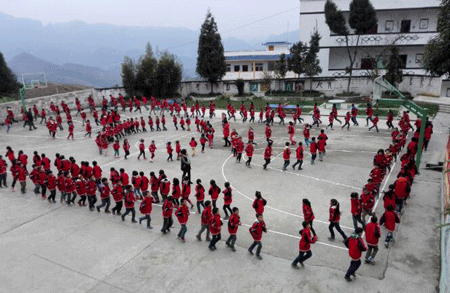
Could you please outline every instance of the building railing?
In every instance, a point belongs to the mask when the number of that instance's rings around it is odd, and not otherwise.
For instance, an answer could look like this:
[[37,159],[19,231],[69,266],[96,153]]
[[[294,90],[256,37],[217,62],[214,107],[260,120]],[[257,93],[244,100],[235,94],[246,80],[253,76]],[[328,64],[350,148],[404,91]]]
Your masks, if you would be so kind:
[[[405,33],[401,34],[397,33],[390,34],[375,34],[361,35],[359,38],[359,46],[388,46],[393,44],[400,45],[424,45],[432,38],[436,36],[436,33]],[[344,36],[331,36],[327,39],[324,39],[320,46],[324,47],[346,47],[346,40]],[[355,46],[357,41],[358,36],[354,35],[349,35],[349,46]]]

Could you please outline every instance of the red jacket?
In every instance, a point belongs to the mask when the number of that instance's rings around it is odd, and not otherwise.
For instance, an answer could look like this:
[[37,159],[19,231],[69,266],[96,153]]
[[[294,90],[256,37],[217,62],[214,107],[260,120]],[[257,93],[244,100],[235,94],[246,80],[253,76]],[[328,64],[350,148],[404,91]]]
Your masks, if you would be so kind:
[[361,203],[360,199],[356,198],[352,198],[351,201],[351,213],[353,216],[357,216],[361,215],[362,211]]
[[260,222],[257,219],[249,229],[250,233],[255,241],[261,241],[262,237],[262,231],[267,232],[266,226],[264,221]]
[[289,160],[290,158],[291,152],[289,148],[290,147],[285,147],[284,151],[283,152],[283,159],[285,160]]
[[209,196],[210,195],[212,200],[217,200],[219,196],[221,189],[216,185],[214,186],[210,186],[209,192]]
[[26,180],[26,176],[27,178],[28,173],[24,167],[20,167],[18,171],[18,176],[19,182],[25,182]]
[[379,245],[378,244],[379,239],[381,236],[380,228],[378,224],[379,223],[374,223],[370,222],[372,223],[367,224],[365,228],[366,241],[368,245],[375,246]]
[[272,148],[269,146],[268,145],[265,149],[264,154],[264,159],[270,159],[272,154]]
[[197,199],[198,202],[199,200],[199,202],[204,200],[205,196],[205,190],[203,186],[201,185],[196,185],[195,190],[196,191],[195,195]]
[[108,184],[105,185],[100,188],[100,198],[102,199],[106,199],[110,197],[110,188]]
[[340,214],[337,212],[336,207],[337,206],[331,206],[329,209],[329,221],[333,223],[338,223],[340,220]]
[[410,186],[407,178],[405,177],[401,177],[397,179],[394,184],[395,187],[394,188],[395,196],[400,199],[404,199],[408,197],[410,192]]
[[299,160],[303,160],[303,150],[304,152],[303,146],[299,145],[297,148],[296,153],[296,159]]
[[348,249],[349,249],[349,255],[351,259],[356,261],[360,259],[363,251],[366,251],[367,249],[363,239],[353,234],[353,235],[349,237],[345,240],[345,244]]
[[55,189],[56,187],[56,177],[52,174],[47,177],[47,186],[50,191]]
[[256,214],[263,214],[264,210],[264,206],[266,205],[267,201],[265,199],[261,198],[262,199],[255,199],[252,205],[252,206],[255,210]]
[[385,211],[385,212],[383,215],[380,219],[380,225],[384,225],[389,232],[393,232],[395,229],[396,223],[400,223],[400,219],[397,214],[393,211]]
[[316,154],[317,152],[317,143],[311,143],[310,146],[310,153],[312,154]]
[[395,210],[396,206],[396,202],[395,204],[396,198],[396,197],[393,191],[386,191],[383,197],[384,205],[385,210],[387,210],[387,208],[390,204]]
[[309,228],[304,228],[304,229],[300,231],[301,237],[300,241],[299,242],[299,250],[302,252],[306,252],[310,251],[310,245],[316,242],[317,241],[317,237],[316,235],[312,236],[311,231]]
[[123,190],[122,186],[117,185],[112,189],[111,193],[115,202],[121,202],[123,199]]
[[240,218],[240,216],[234,213],[233,213],[228,221],[228,231],[230,235],[236,235],[238,228],[239,225],[241,225]]
[[187,223],[189,216],[189,210],[187,206],[188,205],[181,205],[177,210],[175,214],[181,226]]
[[252,144],[251,143],[249,144],[245,147],[246,154],[249,158],[253,156],[254,148]]
[[134,192],[131,191],[127,193],[125,200],[125,209],[134,208],[134,206],[136,199],[134,195]]
[[210,223],[210,227],[209,228],[212,235],[216,235],[220,234],[221,230],[222,222],[219,214],[214,214],[212,218]]
[[212,215],[211,207],[209,206],[204,209],[201,216],[201,225],[209,225],[211,221]]
[[303,214],[304,220],[308,222],[312,222],[313,221],[315,217],[312,208],[310,206],[303,204]]
[[229,187],[222,191],[222,192],[224,195],[224,205],[231,205],[232,201],[232,191],[231,187]]
[[166,199],[162,207],[162,214],[163,218],[168,218],[172,216],[173,210],[173,202],[167,199]]
[[140,208],[140,212],[144,215],[150,215],[152,211],[152,198],[150,197],[144,197],[144,198],[141,203]]
[[363,193],[362,195],[361,193],[361,205],[363,209],[368,210],[372,210],[372,209],[374,205],[374,201],[373,197],[369,194],[367,194]]

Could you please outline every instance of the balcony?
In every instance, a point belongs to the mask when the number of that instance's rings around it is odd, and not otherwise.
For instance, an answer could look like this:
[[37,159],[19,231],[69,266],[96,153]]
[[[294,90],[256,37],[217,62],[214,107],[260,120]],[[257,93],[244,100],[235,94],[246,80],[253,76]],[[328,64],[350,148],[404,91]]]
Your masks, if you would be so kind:
[[[386,34],[369,34],[360,36],[360,45],[369,47],[380,46],[388,46],[394,43],[401,46],[416,45],[425,45],[429,40],[437,35],[437,33],[433,33],[406,33],[402,34],[398,33]],[[346,44],[344,36],[330,36],[329,39],[325,39],[321,44],[322,47],[345,47]],[[356,45],[357,35],[349,35],[349,45]]]

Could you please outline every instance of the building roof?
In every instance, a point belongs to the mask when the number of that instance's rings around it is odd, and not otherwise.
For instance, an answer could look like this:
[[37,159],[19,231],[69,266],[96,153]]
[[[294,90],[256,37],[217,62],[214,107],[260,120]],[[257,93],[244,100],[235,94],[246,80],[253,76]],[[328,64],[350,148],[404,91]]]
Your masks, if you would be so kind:
[[261,45],[264,45],[262,46],[277,45],[291,45],[291,43],[284,41],[278,41],[276,42],[267,42]]
[[[243,61],[268,60],[279,60],[281,54],[276,54],[278,55],[246,55],[230,56],[226,56],[226,61]],[[286,57],[288,57],[291,55],[287,54],[286,53]]]

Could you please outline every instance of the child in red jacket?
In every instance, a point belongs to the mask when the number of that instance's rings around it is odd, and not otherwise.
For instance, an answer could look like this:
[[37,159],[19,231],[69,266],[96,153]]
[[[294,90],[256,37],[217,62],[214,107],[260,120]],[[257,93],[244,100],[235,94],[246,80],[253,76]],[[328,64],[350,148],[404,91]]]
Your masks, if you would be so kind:
[[189,144],[191,148],[192,152],[192,157],[196,156],[195,155],[195,151],[197,144],[197,143],[194,137],[192,137],[190,142]]
[[346,273],[345,278],[349,282],[353,280],[349,277],[351,276],[356,277],[355,273],[361,265],[361,260],[360,260],[363,251],[367,251],[367,248],[361,236],[363,232],[363,229],[358,227],[352,235],[345,240],[345,244],[348,249],[351,260],[349,268]]
[[223,223],[220,216],[219,210],[216,206],[216,208],[213,208],[212,213],[213,215],[210,224],[210,231],[212,235],[212,240],[211,240],[208,248],[212,251],[216,250],[216,244],[221,238],[221,227]]
[[153,140],[152,140],[150,145],[149,146],[149,151],[151,155],[150,159],[150,163],[151,161],[152,163],[155,156],[155,153],[157,148],[156,147],[155,141]]
[[200,139],[200,143],[202,147],[201,152],[204,153],[205,148],[206,144],[206,140],[207,142],[205,135],[206,134],[202,134]]
[[239,209],[236,207],[233,208],[233,213],[230,218],[228,222],[228,230],[230,235],[226,242],[226,244],[234,253],[236,250],[234,246],[237,239],[236,235],[237,233],[238,227],[243,224],[240,222]]
[[177,154],[177,160],[180,160],[181,156],[181,146],[179,141],[177,140],[175,143],[175,150]]
[[379,132],[378,126],[377,125],[379,121],[379,118],[377,113],[373,119],[371,119],[371,121],[373,124],[369,129],[369,131],[373,128],[375,127],[376,131]]
[[138,160],[140,160],[140,157],[143,156],[144,160],[146,159],[145,152],[145,146],[144,141],[145,140],[141,139],[139,144],[139,148],[140,154],[139,152]]
[[252,205],[252,206],[255,210],[255,213],[263,215],[264,211],[264,207],[267,203],[267,201],[262,197],[261,192],[257,191],[255,193],[255,199]]
[[139,220],[139,224],[141,224],[143,220],[147,219],[147,227],[148,229],[152,229],[154,228],[150,225],[151,223],[151,215],[150,217],[152,210],[152,197],[151,199],[150,194],[148,191],[144,191],[143,194],[144,197],[141,203],[140,208],[140,212],[142,213],[143,217],[140,217]]
[[317,156],[317,152],[318,146],[316,142],[315,137],[312,137],[311,141],[309,147],[310,145],[311,160],[311,164],[314,164]]
[[70,125],[69,123],[68,131],[69,129],[69,134],[67,138],[68,141],[71,136],[73,141],[74,139],[74,126],[72,122]]
[[298,232],[301,236],[301,238],[299,244],[299,254],[296,259],[292,262],[291,266],[296,269],[298,269],[297,263],[300,263],[301,266],[304,266],[304,262],[312,256],[312,251],[311,253],[310,245],[314,243],[318,240],[318,237],[314,234],[311,233],[311,226],[309,222],[304,220],[302,224],[303,228],[303,229]]
[[361,201],[359,198],[359,197],[358,193],[354,192],[350,194],[351,200],[351,210],[352,218],[355,230],[358,226],[358,221],[363,227],[365,226],[365,222],[361,219],[362,209]]
[[224,196],[224,202],[223,209],[226,215],[224,219],[226,220],[229,218],[228,211],[229,211],[231,215],[232,211],[230,207],[230,206],[232,202],[232,190],[229,182],[225,182],[224,187],[225,185],[225,189],[222,192]]
[[250,247],[249,247],[248,251],[252,256],[253,254],[253,250],[257,245],[256,256],[259,260],[263,260],[260,254],[261,253],[262,245],[261,238],[262,240],[262,232],[267,233],[267,231],[265,223],[263,219],[263,215],[256,214],[257,218],[253,224],[249,229],[249,231],[252,236],[254,241]]
[[161,230],[162,233],[165,234],[168,232],[170,232],[170,227],[172,226],[173,222],[172,216],[173,210],[173,200],[172,196],[169,196],[164,202],[163,206],[162,206],[163,226]]
[[314,235],[316,235],[316,233],[313,227],[313,221],[315,217],[312,209],[311,204],[309,200],[305,198],[302,202],[302,206],[303,216],[304,220],[310,224],[310,228]]
[[214,180],[211,180],[210,183],[210,187],[209,192],[208,192],[211,197],[213,207],[216,207],[216,203],[218,198],[221,191],[220,187],[218,186]]
[[132,186],[128,185],[126,189],[127,189],[125,197],[125,205],[126,211],[125,213],[121,215],[122,221],[125,221],[125,216],[129,214],[130,212],[132,215],[132,223],[137,223],[137,221],[135,219],[135,207],[134,209],[136,199],[132,190]]
[[389,205],[387,209],[383,215],[380,220],[380,225],[384,225],[388,231],[385,241],[385,247],[388,248],[391,241],[394,242],[393,233],[395,231],[396,223],[400,223],[400,219],[397,214],[397,213],[394,212],[394,209],[392,205]]
[[198,214],[201,214],[201,210],[200,207],[204,207],[202,208],[205,209],[204,201],[205,195],[205,189],[201,183],[201,180],[199,179],[198,178],[196,182],[197,184],[195,188],[195,196],[197,199],[197,206]]
[[186,199],[184,197],[181,201],[181,205],[178,208],[175,214],[181,226],[181,228],[178,234],[178,239],[183,243],[185,243],[185,235],[187,231],[187,229],[186,225],[188,221],[189,217],[189,210],[186,203]]
[[333,228],[337,228],[335,229],[340,233],[344,240],[344,242],[347,238],[347,237],[340,227],[340,213],[341,215],[339,202],[335,199],[331,199],[330,203],[329,214],[329,223],[330,221],[329,229],[331,236],[330,238],[329,236],[329,240],[334,241],[335,239],[335,234]]
[[166,147],[166,148],[168,155],[167,161],[173,161],[173,149],[171,145],[171,142],[167,142]]
[[365,263],[374,265],[375,263],[374,259],[379,249],[378,248],[378,243],[380,236],[381,238],[381,233],[380,228],[378,224],[378,220],[376,216],[372,216],[371,218],[371,222],[365,227],[365,233],[367,245],[368,245],[368,249],[365,258]]
[[116,140],[113,145],[114,153],[114,157],[119,158],[120,156],[119,154],[120,144],[118,140]]
[[209,200],[205,202],[205,207],[201,215],[201,228],[196,237],[198,241],[202,241],[201,235],[206,229],[206,241],[211,241],[210,234],[210,229],[209,229],[212,216],[211,203]]

